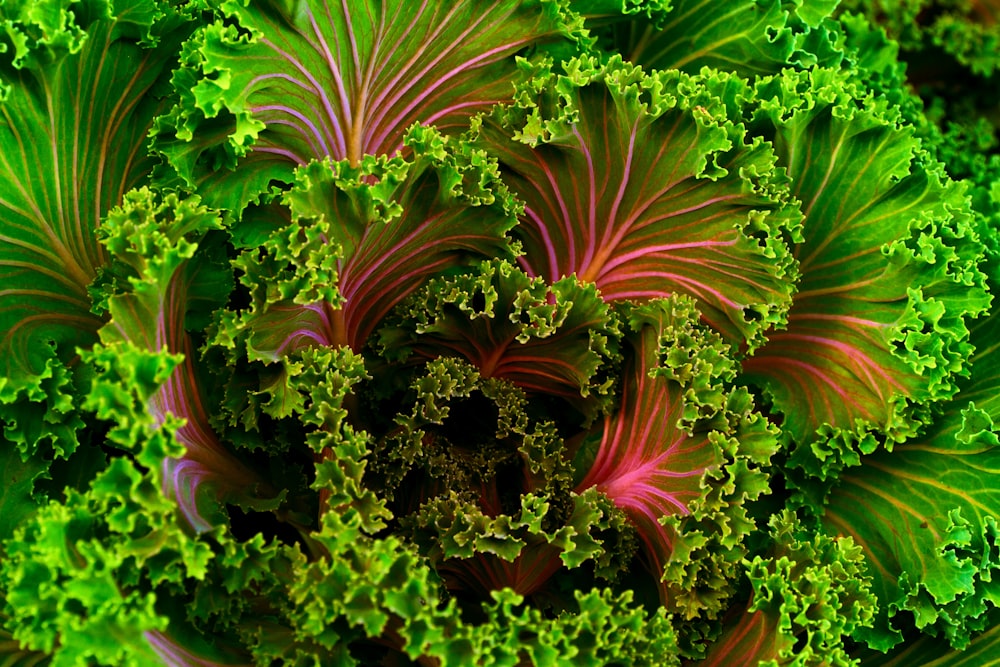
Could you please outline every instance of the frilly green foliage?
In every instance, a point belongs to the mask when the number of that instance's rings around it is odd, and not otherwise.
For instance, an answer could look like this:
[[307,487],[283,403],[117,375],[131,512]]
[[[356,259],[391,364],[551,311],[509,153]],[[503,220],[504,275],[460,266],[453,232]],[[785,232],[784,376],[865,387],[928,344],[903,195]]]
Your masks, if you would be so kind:
[[764,329],[783,324],[797,272],[784,237],[796,237],[800,213],[789,195],[784,172],[776,168],[772,146],[747,136],[740,117],[751,93],[747,83],[735,76],[709,71],[692,76],[676,70],[648,73],[614,55],[605,65],[595,56],[563,62],[561,71],[542,71],[515,91],[515,103],[501,106],[474,122],[470,139],[498,161],[514,194],[526,202],[520,225],[512,231],[523,247],[522,267],[553,282],[572,274],[597,286],[606,300],[648,299],[681,292],[696,297],[704,317],[736,348],[745,353],[759,346]]
[[[1000,419],[998,345],[998,318],[995,314],[975,325],[972,339],[977,348],[971,378],[964,381],[962,390],[943,409],[932,429],[896,447],[892,454],[876,453],[862,460],[861,466],[846,472],[821,513],[823,523],[829,530],[852,536],[858,544],[882,550],[881,567],[872,571],[873,589],[884,603],[873,627],[866,635],[871,645],[888,649],[903,639],[902,632],[912,624],[963,649],[976,631],[983,629],[996,597],[995,584],[1000,570],[1000,533],[996,511],[997,485],[977,481],[980,473],[992,477],[1000,467],[1000,439],[997,424]],[[879,516],[879,522],[868,521],[869,516]]]
[[283,353],[313,343],[346,344],[357,350],[390,310],[445,265],[460,266],[478,259],[512,255],[506,234],[515,223],[515,207],[497,173],[483,153],[458,147],[431,128],[414,127],[405,137],[405,145],[415,153],[411,158],[366,156],[358,166],[341,162],[315,161],[296,170],[295,184],[283,197],[291,222],[278,218],[259,245],[245,249],[233,263],[243,285],[250,290],[251,309],[221,313],[218,337],[228,346],[243,338],[252,360],[276,361]]
[[[898,44],[899,60],[904,62],[918,108],[911,120],[925,139],[926,147],[944,163],[951,177],[964,179],[970,184],[974,209],[984,227],[995,230],[998,225],[998,197],[994,187],[997,180],[1000,138],[995,110],[998,102],[996,80],[1000,39],[1000,14],[994,3],[975,0],[844,0],[840,9],[863,15]],[[844,14],[843,21],[858,22],[858,16]],[[922,105],[927,114],[919,113]]]
[[930,47],[935,47],[977,76],[987,76],[993,73],[1000,64],[997,54],[1000,38],[998,27],[1000,12],[989,0],[845,0],[842,4],[843,9],[863,13],[883,26],[889,34],[900,43],[903,49],[914,53],[914,67],[926,67],[931,64],[918,58],[923,55],[920,51],[933,52]]
[[379,344],[387,357],[400,360],[432,358],[436,356],[459,355],[474,363],[481,374],[508,380],[531,393],[560,396],[590,420],[610,405],[616,382],[610,371],[619,359],[617,320],[609,315],[609,307],[596,288],[568,277],[551,284],[539,277],[531,278],[507,260],[496,260],[481,264],[474,273],[431,279],[425,288],[400,305],[394,317],[398,320],[379,331]]
[[743,614],[729,621],[716,643],[710,646],[704,660],[705,665],[729,665],[731,656],[739,656],[738,664],[756,664],[762,667],[794,666],[803,667],[824,665],[842,667],[857,664],[846,651],[842,638],[871,625],[876,601],[870,590],[870,579],[866,572],[862,549],[849,538],[834,538],[816,534],[804,526],[793,513],[785,511],[771,517],[769,523],[772,545],[766,555],[756,555],[748,565],[746,575],[752,587],[750,602]]
[[[174,436],[181,423],[175,418],[159,424],[144,406],[180,361],[176,356],[148,352],[124,343],[111,347],[99,347],[86,355],[101,373],[94,378],[87,405],[101,419],[114,424],[107,439],[129,454],[112,457],[82,492],[69,487],[62,499],[41,504],[13,533],[18,537],[7,546],[1,572],[7,605],[34,620],[17,633],[17,640],[28,648],[50,652],[59,646],[54,664],[71,664],[91,660],[107,664],[145,665],[156,658],[141,633],[167,628],[168,618],[156,610],[156,601],[182,594],[187,582],[204,577],[213,546],[189,535],[173,501],[163,496],[161,466],[165,458],[184,453]],[[107,643],[109,632],[121,637],[121,642]]]
[[1000,189],[993,44],[998,17],[986,2],[783,0],[527,0],[416,2],[406,0],[16,0],[0,3],[0,665],[343,666],[889,666],[978,667],[996,662],[1000,569],[1000,320],[992,295],[1000,284]]
[[[191,28],[188,5],[167,6],[150,0],[136,0],[115,5],[98,0],[52,0],[44,2],[7,2],[0,6],[0,91],[3,119],[0,123],[0,181],[0,216],[3,220],[0,262],[3,274],[0,296],[0,413],[5,438],[25,455],[64,458],[79,446],[77,431],[83,427],[75,346],[91,347],[103,322],[93,307],[88,287],[109,257],[96,236],[100,220],[120,202],[125,192],[148,181],[155,162],[145,151],[146,133],[153,117],[165,110],[162,94],[176,50]],[[128,70],[116,66],[120,62],[134,63]]]
[[696,73],[704,67],[735,72],[745,77],[774,73],[787,66],[808,67],[838,55],[839,33],[828,17],[837,4],[836,0],[782,2],[778,0],[737,0],[721,6],[705,0],[674,0],[670,2],[639,2],[645,11],[640,15],[637,8],[612,18],[586,2],[570,2],[591,24],[603,50],[650,69],[676,69]]
[[[773,138],[779,158],[792,177],[794,194],[803,201],[803,241],[795,246],[802,276],[785,331],[774,333],[761,351],[743,367],[748,379],[764,386],[778,411],[784,412],[783,429],[800,447],[793,456],[821,478],[857,461],[850,440],[857,439],[863,452],[867,430],[889,446],[913,434],[930,418],[926,406],[954,395],[972,349],[966,319],[985,313],[991,301],[981,269],[982,250],[963,185],[949,180],[940,165],[923,151],[911,128],[900,125],[900,112],[881,97],[863,94],[843,73],[818,68],[809,72],[788,72],[758,81],[759,109],[753,114],[760,131]],[[810,345],[825,350],[813,361],[796,351]],[[821,444],[826,440],[846,443],[846,453]],[[798,149],[804,141],[813,151]]]

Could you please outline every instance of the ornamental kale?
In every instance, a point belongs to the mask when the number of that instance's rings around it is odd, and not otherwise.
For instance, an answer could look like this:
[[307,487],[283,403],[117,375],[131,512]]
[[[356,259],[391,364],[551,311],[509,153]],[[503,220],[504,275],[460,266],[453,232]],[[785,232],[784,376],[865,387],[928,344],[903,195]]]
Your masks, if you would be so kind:
[[1000,318],[991,296],[1000,286],[1000,145],[983,97],[940,85],[926,70],[930,49],[961,33],[952,64],[988,78],[996,67],[994,10],[979,2],[969,11],[916,12],[930,2],[708,0],[8,0],[0,5],[0,657],[3,665],[678,665],[982,665],[1000,653]]

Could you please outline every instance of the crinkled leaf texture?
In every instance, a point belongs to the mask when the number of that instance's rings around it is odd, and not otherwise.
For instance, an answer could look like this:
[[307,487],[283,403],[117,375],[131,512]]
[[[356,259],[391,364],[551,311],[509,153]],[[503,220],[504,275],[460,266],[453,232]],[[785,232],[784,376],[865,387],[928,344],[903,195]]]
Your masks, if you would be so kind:
[[858,654],[860,667],[907,667],[918,663],[922,667],[996,667],[1000,662],[1000,613],[994,610],[985,624],[986,630],[973,638],[969,645],[962,650],[957,650],[938,638],[925,635],[917,638],[912,638],[899,648],[887,653],[873,650]]
[[349,644],[360,645],[367,636],[394,647],[397,654],[454,667],[472,664],[492,664],[513,667],[524,663],[541,665],[677,664],[675,636],[663,611],[651,615],[633,602],[631,593],[617,594],[607,589],[574,592],[572,607],[553,617],[525,603],[523,597],[508,589],[495,592],[481,608],[478,623],[463,621],[453,598],[446,604],[438,604],[433,573],[410,545],[393,536],[374,540],[357,530],[356,516],[329,513],[317,538],[329,556],[312,563],[295,562],[298,571],[288,593],[287,609],[277,625],[261,621],[255,658],[258,662],[318,658],[332,664],[361,665],[350,653]]
[[459,276],[435,278],[400,307],[391,324],[379,332],[380,346],[389,358],[403,357],[410,363],[442,356],[460,356],[472,362],[482,376],[507,379],[533,395],[562,397],[589,419],[610,403],[615,383],[611,369],[617,369],[619,335],[617,321],[595,287],[570,276],[550,285],[539,277],[531,278],[508,260],[493,260]]
[[748,78],[776,73],[789,65],[805,67],[839,56],[835,23],[824,21],[838,4],[836,0],[796,0],[792,2],[777,0],[731,0],[723,4],[708,0],[675,0],[671,2],[647,1],[646,16],[607,16],[595,11],[586,0],[574,0],[570,5],[585,15],[599,38],[598,42],[603,48],[647,69],[678,69],[696,74],[704,67],[737,73]]
[[[833,0],[455,0],[119,0],[6,0],[0,13],[0,664],[227,665],[658,665],[969,664],[995,662],[998,616],[997,319],[988,319],[982,248],[998,248],[993,167],[956,157],[964,145],[993,150],[987,137],[933,130],[904,84],[894,45],[858,17],[830,21]],[[973,205],[933,158],[976,178]]]
[[964,647],[1000,604],[997,582],[1000,577],[1000,490],[993,481],[1000,472],[1000,316],[996,312],[973,328],[973,342],[978,349],[972,359],[972,375],[957,396],[944,407],[933,428],[887,452],[879,452],[863,458],[860,467],[845,470],[822,512],[823,525],[832,532],[852,537],[866,551],[874,581],[873,589],[881,603],[876,628],[863,636],[872,646],[883,650],[903,640],[900,630],[912,623],[929,634],[942,635],[956,648]]
[[182,64],[172,79],[181,102],[156,124],[157,146],[183,181],[203,194],[211,204],[237,211],[267,191],[272,180],[290,184],[296,167],[316,159],[346,160],[357,166],[365,155],[394,155],[402,148],[406,130],[419,122],[452,134],[467,127],[469,117],[509,97],[511,84],[527,74],[515,61],[515,55],[537,44],[571,37],[556,3],[549,0],[501,0],[485,4],[472,0],[441,3],[400,0],[312,0],[290,3],[267,0],[221,3],[226,18],[202,29],[184,46]]
[[[456,598],[441,601],[440,579],[412,542],[385,532],[387,521],[394,519],[385,502],[365,487],[374,439],[344,421],[345,392],[360,379],[360,357],[344,347],[333,349],[306,349],[295,355],[294,389],[304,397],[298,408],[301,419],[316,428],[307,435],[312,451],[332,453],[318,461],[313,488],[327,496],[330,509],[323,516],[320,528],[310,535],[311,558],[290,547],[263,547],[259,537],[244,544],[226,544],[225,552],[211,563],[235,591],[251,585],[269,605],[269,614],[261,614],[258,602],[239,596],[229,605],[214,592],[211,577],[198,585],[199,613],[230,622],[235,615],[239,620],[239,633],[258,664],[320,661],[324,664],[366,665],[361,655],[377,646],[389,659],[431,661],[441,665],[495,664],[513,667],[527,660],[533,664],[642,664],[662,660],[676,665],[675,638],[668,618],[662,611],[650,613],[632,601],[631,595],[600,589],[573,592],[570,604],[557,616],[543,614],[510,589],[497,590],[487,599],[474,602],[476,621],[463,619]],[[427,390],[446,404],[449,390],[460,396],[468,383],[475,383],[475,373],[467,364],[448,367],[443,360],[435,377],[447,386]],[[443,419],[437,409],[447,405],[427,405],[431,421]],[[529,500],[526,505],[533,515],[541,507]],[[535,519],[523,517],[537,529]]]
[[769,522],[771,540],[766,556],[755,556],[747,565],[746,575],[752,585],[752,597],[745,612],[732,617],[717,640],[708,646],[704,659],[697,664],[705,666],[766,667],[786,666],[793,667],[826,666],[847,667],[856,664],[844,647],[844,638],[857,630],[871,625],[875,600],[870,590],[871,579],[866,573],[862,550],[848,538],[831,538],[806,528],[792,512],[786,510],[772,516]]
[[9,2],[0,11],[6,35],[0,40],[0,85],[4,86],[0,108],[0,422],[7,440],[17,445],[26,456],[41,442],[50,440],[56,456],[66,456],[76,445],[75,430],[81,426],[75,392],[65,365],[75,361],[74,347],[94,344],[102,319],[92,311],[87,287],[109,258],[95,236],[99,221],[131,189],[149,177],[154,161],[145,155],[146,136],[155,115],[165,110],[165,103],[153,91],[163,83],[180,41],[188,33],[183,20],[169,4],[152,0],[121,3],[113,20],[108,2]]
[[956,393],[955,379],[965,371],[969,352],[967,319],[983,313],[990,303],[980,263],[983,249],[971,225],[970,209],[961,184],[949,180],[883,100],[863,96],[842,74],[820,69],[807,72],[790,72],[758,82],[759,110],[754,113],[758,130],[772,137],[782,164],[790,171],[793,191],[804,207],[803,241],[793,246],[801,277],[785,329],[768,334],[768,342],[743,364],[744,380],[762,386],[780,415],[782,431],[796,446],[791,460],[811,475],[832,479],[843,466],[857,464],[859,454],[913,435],[930,417],[928,406]]
[[674,70],[648,74],[616,57],[603,67],[588,57],[564,63],[565,75],[539,75],[517,90],[517,104],[499,107],[476,123],[473,140],[495,156],[512,191],[526,203],[516,234],[525,251],[518,261],[531,276],[542,276],[552,283],[568,275],[595,284],[606,300],[655,298],[678,292],[696,297],[705,319],[735,347],[752,348],[760,343],[764,329],[784,321],[795,279],[795,268],[782,235],[797,223],[797,210],[787,196],[787,185],[768,144],[746,138],[743,127],[728,120],[749,92],[741,80],[714,72],[692,78]]
[[[628,308],[626,318],[632,331],[627,338],[633,355],[625,370],[620,407],[589,437],[601,440],[578,490],[596,487],[629,516],[644,544],[649,567],[659,584],[661,601],[669,609],[684,609],[688,615],[719,612],[720,600],[730,592],[725,579],[734,575],[741,539],[754,527],[743,504],[767,492],[768,475],[762,470],[777,446],[774,429],[752,411],[752,403],[744,389],[725,391],[721,385],[734,376],[735,364],[719,336],[698,324],[698,312],[689,297],[674,297]],[[704,563],[686,557],[697,548],[707,551]],[[718,580],[697,571],[703,567],[714,570]]]
[[396,418],[399,427],[389,432],[380,444],[369,483],[382,485],[401,524],[456,596],[484,596],[507,587],[521,595],[558,599],[566,595],[562,585],[552,578],[589,561],[595,575],[606,581],[618,575],[629,561],[635,546],[620,510],[592,487],[575,494],[572,489],[574,470],[564,442],[553,423],[532,418],[533,403],[520,388],[502,379],[482,377],[474,367],[457,358],[441,357],[428,362],[415,373],[405,402],[414,404],[409,414],[404,410]]
[[[166,630],[169,619],[157,611],[157,604],[186,579],[204,577],[212,547],[187,535],[176,517],[176,505],[161,494],[159,475],[123,457],[112,460],[84,495],[70,489],[63,503],[50,503],[20,527],[5,545],[5,557],[0,568],[0,580],[6,593],[7,612],[15,620],[14,637],[26,647],[55,654],[55,664],[77,664],[88,661],[135,666],[154,664],[156,655],[141,633]],[[162,430],[149,420],[134,431],[146,437],[144,452],[152,456],[163,443]],[[160,587],[161,595],[153,594],[152,587]],[[107,642],[109,636],[116,636],[116,642]]]
[[[203,206],[196,197],[182,199],[172,194],[162,197],[145,188],[128,193],[122,206],[111,211],[101,228],[101,237],[113,260],[104,275],[108,292],[104,296],[111,319],[99,332],[102,345],[108,351],[138,348],[154,354],[162,351],[177,355],[182,359],[144,406],[156,424],[171,418],[185,420],[174,434],[183,449],[183,456],[167,456],[161,462],[165,494],[176,499],[188,524],[197,531],[208,531],[213,523],[199,503],[238,498],[261,506],[257,493],[262,481],[218,439],[209,421],[209,410],[201,388],[192,341],[185,326],[207,321],[207,312],[225,302],[233,282],[220,248],[203,238],[222,227],[218,213]],[[259,489],[265,494],[274,497],[276,491]],[[122,439],[123,446],[131,446],[127,439]]]
[[520,595],[559,600],[559,580],[553,580],[562,568],[576,569],[590,560],[605,581],[621,571],[622,564],[613,561],[624,559],[627,563],[632,551],[632,543],[626,540],[624,549],[604,538],[624,529],[621,514],[594,488],[577,494],[549,490],[522,494],[519,511],[506,514],[498,487],[487,485],[478,502],[463,501],[454,490],[425,502],[404,524],[415,528],[415,539],[449,589],[457,596],[473,594],[486,599],[493,591],[508,589]]
[[250,359],[270,362],[299,347],[313,345],[346,345],[358,351],[390,310],[435,274],[480,259],[512,255],[506,233],[516,224],[515,207],[493,168],[481,153],[456,146],[432,129],[417,127],[407,133],[408,158],[365,157],[357,168],[345,162],[317,161],[298,169],[295,186],[283,197],[291,212],[291,223],[273,230],[260,248],[247,249],[234,263],[251,294],[251,309],[223,315],[217,340],[225,345],[245,338]]

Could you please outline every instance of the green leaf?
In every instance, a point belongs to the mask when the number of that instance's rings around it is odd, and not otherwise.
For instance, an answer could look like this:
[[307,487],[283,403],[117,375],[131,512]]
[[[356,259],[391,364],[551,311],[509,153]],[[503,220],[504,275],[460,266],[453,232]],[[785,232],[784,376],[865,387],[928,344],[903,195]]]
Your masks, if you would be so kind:
[[501,489],[488,482],[482,485],[482,495],[478,502],[463,501],[459,493],[450,491],[429,500],[403,522],[414,531],[414,539],[444,580],[447,587],[458,595],[474,594],[485,598],[490,592],[508,588],[524,596],[539,594],[563,565],[573,570],[593,558],[605,578],[616,569],[609,566],[613,559],[629,558],[628,550],[605,549],[604,531],[623,529],[621,514],[592,488],[580,494],[553,491],[549,493],[531,492],[521,495],[519,512],[505,513],[501,501]]
[[676,637],[669,618],[662,610],[648,614],[634,602],[631,592],[616,594],[607,589],[594,589],[588,592],[576,591],[572,608],[553,618],[546,618],[540,610],[522,604],[523,598],[510,591],[500,591],[493,594],[494,602],[487,607],[488,621],[482,628],[469,627],[478,654],[491,663],[513,667],[525,660],[534,665],[552,667],[564,664],[623,667],[627,665],[650,664],[673,666],[680,664],[677,652]]
[[[181,456],[161,452],[168,460],[147,460],[147,465],[163,466],[164,492],[177,499],[189,524],[198,531],[207,531],[219,517],[210,518],[217,511],[198,506],[225,498],[263,506],[272,503],[278,492],[267,487],[256,473],[227,450],[212,428],[190,336],[185,329],[189,323],[206,320],[204,312],[224,304],[231,288],[231,278],[225,263],[224,248],[203,240],[223,225],[217,213],[201,205],[198,197],[181,198],[174,194],[161,196],[145,187],[127,194],[123,205],[111,211],[101,228],[101,238],[114,260],[105,275],[113,275],[105,302],[112,320],[99,331],[106,352],[125,355],[125,350],[142,350],[151,356],[164,350],[180,359],[167,376],[154,379],[160,384],[141,409],[157,424],[172,418],[184,420],[172,434],[183,448]],[[114,420],[133,420],[134,416],[115,413]]]
[[983,628],[987,610],[1000,604],[1000,490],[989,481],[1000,472],[1000,343],[1000,319],[995,312],[989,319],[976,324],[972,338],[978,349],[972,359],[972,377],[963,383],[963,389],[944,409],[933,428],[887,452],[879,452],[862,458],[860,466],[843,472],[822,513],[822,524],[831,532],[852,537],[865,551],[872,565],[873,591],[878,595],[881,610],[876,627],[863,637],[874,647],[885,650],[903,639],[898,630],[913,622],[927,633],[942,634],[956,649],[965,646],[973,633]]
[[357,168],[345,162],[313,162],[297,171],[296,186],[284,197],[292,213],[292,224],[272,232],[262,249],[247,249],[234,265],[245,274],[239,280],[251,290],[252,308],[238,315],[226,315],[219,342],[246,338],[250,360],[274,361],[292,349],[313,344],[348,345],[357,352],[389,311],[432,276],[483,258],[511,256],[506,232],[516,224],[511,198],[483,154],[457,146],[431,129],[413,128],[405,142],[413,151],[410,159],[366,156]]
[[[780,415],[785,436],[797,444],[792,461],[812,475],[831,478],[845,465],[856,463],[859,452],[871,451],[877,444],[863,439],[870,431],[889,445],[915,433],[928,418],[927,405],[953,396],[970,352],[966,319],[983,313],[990,301],[979,265],[984,251],[973,229],[963,185],[949,180],[883,101],[861,95],[844,77],[827,69],[800,73],[787,73],[758,83],[759,109],[755,115],[758,130],[772,136],[779,156],[792,178],[794,194],[803,202],[803,241],[794,247],[802,278],[788,315],[788,328],[769,335],[767,344],[743,364],[745,380],[762,386]],[[845,451],[836,451],[840,440],[846,441]]]
[[13,638],[11,632],[6,629],[8,617],[0,610],[0,658],[6,667],[36,667],[46,665],[50,655],[43,651],[29,649]]
[[857,654],[860,667],[907,667],[914,664],[919,664],[923,667],[997,667],[1000,663],[1000,616],[995,609],[990,612],[985,631],[973,637],[970,643],[961,650],[957,650],[937,637],[923,636],[909,639],[903,646],[886,654],[872,650]]
[[563,397],[590,419],[609,402],[614,383],[612,372],[617,356],[617,324],[595,287],[567,277],[550,286],[541,278],[530,278],[505,259],[482,263],[476,272],[433,279],[403,304],[390,319],[398,322],[379,331],[380,345],[390,358],[427,359],[439,356],[461,356],[473,363],[482,376],[507,379],[531,394]]
[[809,39],[810,28],[819,24],[834,8],[836,1],[798,0],[789,12],[790,3],[779,0],[735,0],[721,6],[708,0],[673,0],[668,7],[655,12],[653,22],[644,17],[634,17],[627,21],[614,21],[607,31],[598,30],[601,45],[611,53],[620,53],[624,59],[648,69],[679,69],[693,74],[705,67],[737,73],[745,77],[773,74],[787,66],[814,63],[817,55],[797,48]]
[[485,5],[467,0],[444,6],[429,2],[354,0],[344,3],[316,0],[292,3],[262,1],[221,3],[227,18],[200,30],[184,47],[181,66],[172,79],[181,102],[156,124],[156,146],[186,183],[214,205],[238,212],[268,189],[270,181],[292,183],[294,168],[316,159],[346,160],[356,167],[365,155],[391,156],[404,149],[404,134],[414,123],[431,124],[449,134],[466,129],[469,117],[510,96],[512,83],[526,76],[513,57],[538,43],[569,38],[555,3],[538,0],[503,0]]
[[858,629],[871,625],[875,604],[861,551],[849,538],[830,538],[803,527],[791,512],[785,511],[770,517],[771,543],[766,557],[758,556],[748,563],[746,575],[752,587],[752,596],[745,612],[731,616],[720,637],[708,646],[704,659],[697,664],[707,667],[717,665],[738,666],[848,667],[857,664],[848,656],[843,639]]
[[745,136],[742,126],[731,121],[748,95],[745,83],[734,77],[709,72],[693,78],[676,71],[646,73],[615,58],[602,67],[588,57],[567,62],[565,75],[540,75],[518,90],[516,104],[497,108],[477,124],[472,139],[496,158],[512,191],[526,202],[520,225],[513,231],[525,250],[519,262],[530,276],[544,276],[550,283],[574,274],[581,281],[593,282],[606,300],[647,299],[678,293],[696,296],[704,318],[735,348],[758,346],[767,327],[783,323],[796,273],[782,235],[798,222],[797,209],[787,196],[787,185],[768,144]]
[[152,587],[178,585],[190,578],[202,579],[211,553],[210,547],[187,536],[174,519],[176,505],[161,494],[156,472],[141,470],[124,456],[112,460],[84,495],[70,489],[64,503],[50,503],[18,528],[13,538],[4,542],[5,557],[0,564],[0,584],[6,594],[7,627],[24,647],[54,654],[54,664],[69,665],[89,661],[135,666],[152,664],[157,658],[143,633],[165,629],[168,620],[156,610],[157,597]]
[[15,528],[36,511],[41,501],[35,494],[34,489],[36,480],[45,477],[51,463],[40,457],[30,457],[24,460],[16,447],[0,438],[0,501],[0,540],[5,540],[11,536]]
[[[6,437],[25,452],[33,451],[39,442],[51,440],[58,455],[74,446],[79,420],[72,413],[79,406],[62,366],[74,363],[75,346],[92,346],[103,319],[93,312],[87,288],[109,257],[95,236],[99,220],[136,185],[149,176],[154,161],[145,156],[146,135],[155,116],[166,108],[156,93],[173,61],[174,50],[186,33],[183,19],[171,8],[153,1],[125,3],[113,21],[106,2],[54,0],[41,3],[7,2],[0,11],[6,53],[0,55],[0,78],[7,90],[0,104],[0,285],[0,419],[7,421]],[[158,47],[145,49],[139,40],[152,29],[162,33]],[[153,26],[149,14],[155,8],[163,24]],[[136,27],[149,18],[144,31]]]
[[[619,410],[604,419],[600,444],[578,491],[594,486],[626,513],[643,542],[650,570],[659,582],[660,602],[673,611],[683,609],[690,615],[719,612],[718,598],[730,594],[726,579],[731,578],[743,538],[754,528],[743,504],[767,492],[767,475],[762,470],[777,447],[774,429],[754,413],[752,401],[745,389],[722,390],[723,384],[732,379],[736,368],[719,336],[697,323],[698,312],[690,298],[675,297],[632,307],[626,311],[632,331],[627,338],[633,355],[626,368]],[[714,556],[727,560],[721,579],[694,574],[701,566],[715,568]],[[705,561],[688,557],[694,548],[707,548]]]
[[0,14],[4,24],[5,34],[2,42],[7,75],[13,70],[41,69],[70,55],[79,53],[89,37],[88,30],[94,21],[112,19],[111,4],[106,0],[51,0],[44,2],[25,0],[14,0],[6,3]]

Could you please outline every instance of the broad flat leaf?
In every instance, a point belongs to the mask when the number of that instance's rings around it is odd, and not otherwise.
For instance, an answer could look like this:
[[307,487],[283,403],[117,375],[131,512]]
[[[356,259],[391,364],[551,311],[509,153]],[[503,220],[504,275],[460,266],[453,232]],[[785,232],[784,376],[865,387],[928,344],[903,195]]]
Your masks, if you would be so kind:
[[466,129],[470,116],[510,97],[513,83],[526,73],[515,64],[515,55],[538,43],[567,37],[556,3],[545,0],[500,0],[484,4],[475,0],[459,0],[445,4],[410,0],[312,0],[296,2],[257,0],[249,3],[228,1],[222,7],[228,18],[200,31],[185,47],[183,66],[174,74],[174,84],[182,101],[157,125],[158,147],[181,176],[212,204],[238,211],[267,189],[270,180],[292,183],[294,168],[315,159],[347,160],[356,167],[364,155],[394,155],[403,148],[404,132],[415,123],[432,125],[449,134]]
[[672,2],[656,23],[633,20],[622,26],[616,26],[615,45],[627,60],[648,68],[666,69],[675,68],[694,73],[704,66],[725,70],[737,71],[744,76],[773,73],[774,68],[787,64],[794,47],[792,31],[786,26],[788,15],[780,0],[738,0],[721,5],[713,5],[710,0],[678,0]]
[[[74,360],[74,347],[92,345],[103,320],[92,312],[87,287],[109,258],[95,237],[99,221],[133,187],[149,175],[154,161],[146,156],[146,138],[154,116],[166,108],[154,92],[174,61],[174,51],[186,33],[171,23],[174,11],[151,2],[122,3],[116,21],[102,18],[101,2],[75,7],[72,14],[53,2],[32,11],[9,4],[0,10],[8,36],[19,48],[9,47],[0,61],[0,81],[8,88],[0,105],[0,415],[8,421],[8,438],[23,446],[49,434],[67,440],[66,430],[75,422],[63,393],[60,364]],[[157,47],[144,49],[137,41],[147,31],[154,9],[170,19]],[[23,400],[49,403],[46,416]]]
[[970,226],[970,210],[961,185],[947,179],[938,165],[924,155],[911,130],[899,127],[891,112],[875,100],[861,100],[842,76],[828,70],[785,74],[759,84],[760,109],[757,115],[759,130],[773,135],[776,149],[792,178],[794,194],[803,202],[803,241],[793,248],[802,276],[785,329],[768,334],[768,343],[744,364],[745,379],[763,386],[772,399],[787,437],[803,445],[819,439],[812,451],[799,446],[797,463],[825,478],[858,458],[852,449],[840,455],[826,449],[824,437],[854,438],[872,430],[892,442],[913,434],[922,420],[921,406],[954,394],[954,376],[963,369],[970,350],[965,319],[983,312],[990,301],[978,265],[983,250]]
[[972,631],[983,627],[981,616],[989,606],[1000,606],[1000,484],[1000,372],[1000,317],[995,312],[988,320],[977,324],[972,335],[978,349],[972,360],[972,375],[929,432],[896,446],[892,452],[880,452],[861,458],[861,466],[843,471],[823,513],[823,525],[832,532],[852,536],[868,556],[882,610],[877,628],[867,640],[875,647],[884,649],[901,640],[892,618],[900,609],[913,612],[918,628],[932,626],[958,648],[966,644]]
[[539,77],[520,91],[518,105],[499,108],[483,119],[474,140],[499,160],[506,181],[526,205],[516,234],[525,248],[519,264],[532,276],[542,276],[551,282],[570,275],[596,284],[605,300],[646,299],[680,293],[695,296],[705,319],[735,347],[758,345],[762,329],[783,321],[796,273],[780,232],[797,221],[795,208],[787,203],[783,176],[775,170],[771,147],[761,141],[744,142],[743,129],[726,119],[746,93],[739,80],[715,74],[692,78],[676,71],[649,74],[614,58],[604,68],[587,58],[566,63],[567,76]]

